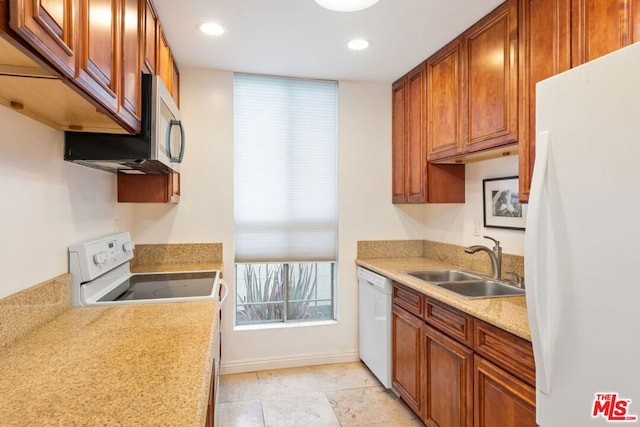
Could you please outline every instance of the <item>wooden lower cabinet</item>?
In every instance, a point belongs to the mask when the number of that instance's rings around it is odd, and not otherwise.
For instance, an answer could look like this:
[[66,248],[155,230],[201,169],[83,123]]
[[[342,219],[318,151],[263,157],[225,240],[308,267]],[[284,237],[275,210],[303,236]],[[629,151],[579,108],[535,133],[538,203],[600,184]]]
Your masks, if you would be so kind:
[[394,283],[392,318],[392,367],[393,387],[403,400],[420,418],[429,427],[535,427],[535,369],[531,344],[525,340],[438,301],[404,285]]
[[473,426],[473,351],[429,326],[424,325],[424,362],[425,380],[423,420],[428,427],[469,427]]
[[474,397],[474,426],[479,427],[536,427],[535,406],[535,389],[531,386],[518,379],[480,356],[475,355],[474,360]]
[[392,377],[393,387],[409,407],[417,414],[421,416],[423,407],[422,390],[423,377],[422,372],[422,338],[424,322],[418,317],[394,305],[392,311]]

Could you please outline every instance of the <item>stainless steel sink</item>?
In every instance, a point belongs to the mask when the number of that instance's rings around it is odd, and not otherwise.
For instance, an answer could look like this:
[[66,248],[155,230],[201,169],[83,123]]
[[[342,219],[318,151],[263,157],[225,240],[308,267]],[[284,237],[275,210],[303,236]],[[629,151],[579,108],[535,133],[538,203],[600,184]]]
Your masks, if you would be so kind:
[[457,269],[440,269],[436,270],[410,271],[404,273],[429,283],[468,299],[519,296],[525,294],[525,290],[503,281],[489,278],[480,274],[476,274]]
[[517,296],[525,294],[525,290],[506,283],[500,282],[493,280],[471,280],[469,281],[455,281],[442,283],[438,283],[437,286],[460,295],[466,298],[479,298],[496,297]]
[[421,271],[407,272],[406,274],[424,281],[433,283],[448,282],[472,280],[478,280],[483,278],[481,276],[472,274],[461,270],[428,270],[426,271]]

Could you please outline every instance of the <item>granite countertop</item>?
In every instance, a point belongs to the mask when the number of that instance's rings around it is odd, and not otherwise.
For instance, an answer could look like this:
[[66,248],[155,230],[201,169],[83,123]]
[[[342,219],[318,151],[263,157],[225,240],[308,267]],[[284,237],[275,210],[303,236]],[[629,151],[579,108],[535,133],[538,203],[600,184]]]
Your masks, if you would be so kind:
[[526,304],[524,296],[500,298],[466,299],[441,289],[404,273],[404,271],[448,268],[461,268],[445,262],[423,257],[408,257],[406,258],[386,258],[356,259],[357,264],[383,275],[397,282],[405,285],[443,302],[462,311],[527,340],[531,340]]
[[181,425],[204,425],[207,408],[218,309],[217,301],[192,302],[72,308],[0,351],[0,417],[2,425]]

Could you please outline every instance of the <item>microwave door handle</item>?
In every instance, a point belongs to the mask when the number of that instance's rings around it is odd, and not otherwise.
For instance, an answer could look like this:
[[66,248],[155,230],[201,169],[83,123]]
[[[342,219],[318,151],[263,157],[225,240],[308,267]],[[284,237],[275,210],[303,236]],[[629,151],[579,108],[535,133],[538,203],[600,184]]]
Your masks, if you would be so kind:
[[[167,130],[166,140],[167,152],[169,156],[171,162],[178,163],[182,162],[184,154],[185,144],[185,138],[184,129],[182,124],[180,120],[172,119],[169,123]],[[171,151],[171,131],[174,126],[178,126],[180,130],[180,153],[178,157],[174,157]]]

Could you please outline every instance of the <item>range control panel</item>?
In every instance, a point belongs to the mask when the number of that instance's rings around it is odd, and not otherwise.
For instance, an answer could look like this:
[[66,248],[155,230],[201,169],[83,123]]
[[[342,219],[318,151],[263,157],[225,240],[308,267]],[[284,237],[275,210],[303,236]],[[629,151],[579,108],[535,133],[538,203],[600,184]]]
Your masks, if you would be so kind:
[[80,274],[80,282],[86,282],[94,279],[124,263],[132,259],[133,255],[134,246],[129,232],[123,232],[84,242],[70,247],[69,252],[71,263],[77,263],[79,270],[71,273]]

